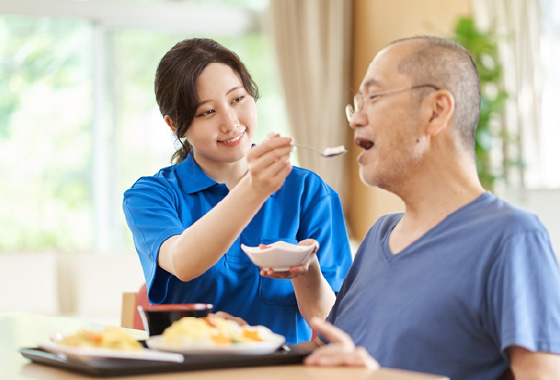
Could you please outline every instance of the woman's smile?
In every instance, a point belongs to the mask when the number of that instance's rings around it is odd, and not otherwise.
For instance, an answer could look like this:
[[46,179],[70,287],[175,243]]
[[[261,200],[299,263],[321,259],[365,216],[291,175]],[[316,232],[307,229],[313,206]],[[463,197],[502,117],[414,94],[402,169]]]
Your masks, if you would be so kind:
[[224,140],[218,140],[218,144],[219,143],[228,147],[234,147],[239,145],[242,141],[245,136],[245,131],[242,132],[242,133],[230,139]]

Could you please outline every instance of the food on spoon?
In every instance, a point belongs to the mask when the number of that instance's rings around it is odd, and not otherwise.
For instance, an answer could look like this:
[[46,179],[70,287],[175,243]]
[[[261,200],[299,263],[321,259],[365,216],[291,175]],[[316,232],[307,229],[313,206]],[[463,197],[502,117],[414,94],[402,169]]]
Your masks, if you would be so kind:
[[323,154],[328,156],[342,154],[340,153],[345,153],[346,151],[345,147],[342,144],[341,146],[325,148]]
[[248,343],[261,342],[269,340],[274,336],[274,332],[263,326],[250,326],[246,325],[242,326],[234,321],[220,317],[213,316],[203,318],[189,317],[185,317],[175,322],[163,332],[162,336],[165,343],[175,346],[181,346],[190,345],[198,347],[211,347],[232,345],[242,343]]
[[104,348],[128,351],[137,351],[143,348],[142,344],[136,340],[124,330],[116,327],[105,327],[103,330],[95,331],[83,329],[74,334],[66,336],[56,342],[59,344],[74,347]]

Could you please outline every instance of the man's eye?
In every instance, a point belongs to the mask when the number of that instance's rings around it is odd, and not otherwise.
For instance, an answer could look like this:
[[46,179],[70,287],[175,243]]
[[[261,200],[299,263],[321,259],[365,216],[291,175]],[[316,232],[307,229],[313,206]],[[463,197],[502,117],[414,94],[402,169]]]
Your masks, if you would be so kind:
[[368,94],[368,96],[367,96],[370,101],[372,101],[376,99],[379,95],[377,94]]
[[238,97],[234,99],[233,99],[231,103],[233,104],[239,102],[244,99],[245,96],[243,95]]
[[196,115],[198,117],[202,117],[207,116],[215,112],[215,110],[211,109],[206,111],[205,111]]

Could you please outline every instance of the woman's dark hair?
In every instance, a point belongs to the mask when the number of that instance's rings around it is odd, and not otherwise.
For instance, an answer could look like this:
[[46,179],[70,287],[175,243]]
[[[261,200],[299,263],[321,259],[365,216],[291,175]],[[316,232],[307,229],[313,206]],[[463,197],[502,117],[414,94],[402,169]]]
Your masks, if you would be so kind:
[[165,54],[158,65],[155,78],[155,96],[162,116],[168,115],[177,127],[175,134],[181,146],[172,156],[171,163],[179,163],[184,160],[193,148],[188,141],[183,138],[193,121],[199,99],[197,91],[197,79],[209,63],[222,63],[227,65],[238,74],[246,91],[256,100],[259,98],[258,88],[245,66],[240,60],[237,54],[211,39],[196,38],[181,41]]

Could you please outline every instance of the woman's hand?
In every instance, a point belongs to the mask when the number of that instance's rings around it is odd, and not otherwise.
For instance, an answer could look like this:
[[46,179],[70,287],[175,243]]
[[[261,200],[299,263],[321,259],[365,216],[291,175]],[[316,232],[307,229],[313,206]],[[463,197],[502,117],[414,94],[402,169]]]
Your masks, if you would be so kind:
[[291,172],[292,167],[290,161],[290,155],[293,150],[291,143],[292,139],[288,137],[281,137],[277,134],[267,136],[267,138],[262,143],[255,146],[248,153],[247,158],[249,169],[247,178],[251,181],[251,188],[258,193],[263,195],[268,196],[281,188],[287,175]]
[[316,240],[312,239],[306,239],[299,242],[298,241],[298,245],[307,246],[315,246],[312,252],[305,261],[301,264],[297,266],[292,266],[288,271],[278,272],[271,268],[261,268],[260,273],[261,276],[273,278],[278,279],[292,279],[297,277],[306,275],[308,272],[311,265],[315,265],[319,266],[318,260],[316,254],[319,248],[319,244]]
[[310,322],[310,326],[317,332],[326,338],[331,343],[319,347],[311,354],[304,359],[304,364],[312,366],[354,366],[365,367],[375,369],[379,369],[379,363],[362,347],[356,347],[350,336],[342,330],[325,321],[323,321],[318,318],[313,318]]

